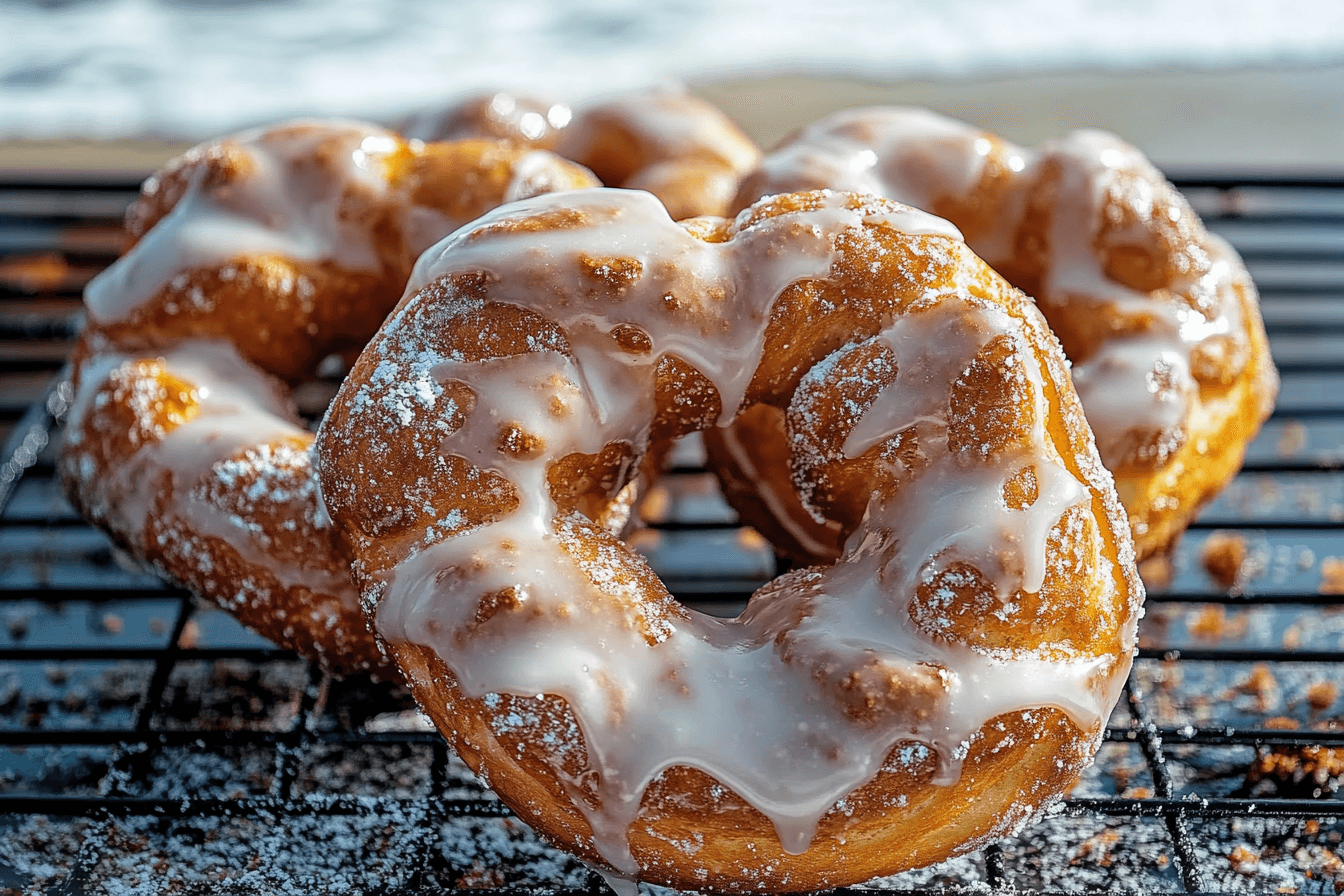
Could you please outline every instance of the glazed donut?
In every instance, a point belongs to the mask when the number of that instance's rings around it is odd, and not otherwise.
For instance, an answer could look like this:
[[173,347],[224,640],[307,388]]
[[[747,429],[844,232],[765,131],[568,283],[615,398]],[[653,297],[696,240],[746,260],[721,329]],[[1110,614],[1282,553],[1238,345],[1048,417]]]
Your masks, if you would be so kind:
[[[944,217],[960,228],[971,248],[1016,286],[1034,297],[1062,342],[1103,461],[1115,476],[1141,559],[1168,550],[1197,512],[1239,470],[1246,446],[1272,408],[1278,388],[1253,285],[1239,257],[1222,239],[1208,233],[1186,201],[1136,149],[1110,134],[1080,130],[1029,151],[963,123],[921,109],[892,107],[842,111],[800,130],[770,154],[743,183],[734,207],[743,208],[763,195],[826,187],[886,196]],[[786,452],[780,415],[763,409],[708,441],[725,479],[725,491],[739,511],[787,553],[806,562],[837,556],[846,537],[843,522],[793,501],[789,471],[777,463]]]
[[291,406],[289,386],[312,377],[323,358],[361,347],[399,297],[418,252],[499,202],[546,190],[595,185],[589,173],[551,154],[485,141],[416,146],[372,125],[341,122],[302,122],[247,133],[196,147],[147,182],[125,218],[131,249],[86,289],[87,323],[73,358],[75,395],[59,465],[68,493],[84,515],[169,579],[233,611],[242,622],[281,645],[315,657],[335,671],[390,669],[366,627],[350,577],[348,550],[321,508],[308,454],[312,437]]
[[589,168],[607,186],[648,190],[664,202],[673,218],[726,214],[742,176],[753,169],[761,157],[760,149],[720,110],[707,101],[678,89],[667,88],[630,93],[572,107],[502,92],[471,98],[437,116],[422,117],[408,126],[407,135],[429,140],[475,137],[505,138],[552,150]]
[[[351,544],[365,605],[421,705],[464,758],[520,816],[553,842],[618,875],[698,891],[800,891],[840,885],[940,860],[1011,832],[1060,795],[1090,760],[1129,666],[1141,593],[1124,515],[1093,446],[1057,342],[1032,304],[974,256],[945,221],[884,199],[823,191],[774,198],[731,220],[702,218],[676,224],[649,193],[607,189],[543,196],[498,208],[422,255],[402,300],[351,370],[317,434],[317,468],[324,504]],[[858,521],[837,564],[792,572],[761,588],[737,620],[712,619],[680,605],[638,554],[575,509],[573,483],[598,478],[614,491],[648,444],[730,420],[738,409],[762,403],[784,408],[808,499]]]

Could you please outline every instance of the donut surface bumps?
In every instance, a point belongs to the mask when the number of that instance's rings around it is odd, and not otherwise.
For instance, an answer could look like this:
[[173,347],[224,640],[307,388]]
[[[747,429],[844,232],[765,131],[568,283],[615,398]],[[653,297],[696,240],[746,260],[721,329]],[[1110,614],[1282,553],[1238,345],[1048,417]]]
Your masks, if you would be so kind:
[[502,92],[470,99],[436,116],[423,117],[408,128],[408,134],[425,139],[501,138],[551,150],[586,167],[608,186],[647,190],[660,198],[674,219],[727,213],[741,180],[760,161],[761,151],[723,112],[705,100],[676,88],[635,92],[570,106]]
[[[350,372],[317,435],[317,469],[326,508],[351,545],[365,605],[423,707],[461,754],[522,818],[567,850],[626,876],[687,889],[796,891],[841,885],[944,859],[1011,831],[1064,792],[1091,758],[1129,666],[1141,594],[1127,524],[1084,422],[1060,349],[1033,304],[975,257],[946,222],[885,199],[819,191],[763,201],[733,221],[700,217],[676,225],[651,195],[615,189],[538,197],[498,208],[422,256],[404,298]],[[678,604],[641,557],[584,512],[618,493],[650,443],[729,422],[740,410],[766,406],[783,414],[803,496],[851,525],[837,563],[793,572],[761,588],[737,620],[712,619]]]
[[[1129,514],[1140,558],[1168,550],[1197,512],[1238,471],[1247,444],[1272,409],[1278,386],[1252,283],[1235,250],[1205,228],[1185,200],[1135,148],[1102,131],[1078,131],[1029,151],[968,125],[920,109],[893,107],[845,110],[803,128],[769,154],[743,182],[735,207],[746,207],[762,195],[827,187],[886,196],[945,217],[961,229],[970,247],[1016,286],[1035,297],[1073,364],[1073,377],[1101,452]],[[789,552],[802,559],[834,557],[844,539],[839,521],[790,500],[790,474],[772,459],[783,433],[779,416],[762,410],[710,442],[738,510]]]
[[74,504],[135,556],[179,584],[216,601],[263,635],[339,670],[390,670],[360,615],[347,546],[320,506],[308,451],[312,438],[291,405],[290,386],[313,376],[322,359],[360,349],[399,297],[418,252],[499,202],[546,190],[594,185],[588,172],[549,154],[485,140],[415,146],[375,126],[345,122],[302,122],[237,135],[193,149],[147,182],[126,218],[130,249],[86,289],[88,321],[74,358],[75,395],[59,466]]

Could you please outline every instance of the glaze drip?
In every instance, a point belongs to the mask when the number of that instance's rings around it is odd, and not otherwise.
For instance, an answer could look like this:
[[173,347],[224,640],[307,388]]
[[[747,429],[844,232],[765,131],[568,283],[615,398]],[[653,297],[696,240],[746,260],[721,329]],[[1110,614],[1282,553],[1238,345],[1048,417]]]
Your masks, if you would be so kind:
[[[91,319],[102,324],[123,319],[177,276],[192,270],[224,266],[237,259],[252,256],[272,256],[305,262],[340,257],[342,265],[352,270],[377,271],[381,255],[366,221],[348,219],[340,209],[341,194],[330,189],[333,182],[380,197],[388,192],[385,165],[400,143],[392,133],[361,122],[300,122],[282,129],[258,129],[240,134],[228,144],[241,174],[222,187],[205,183],[212,170],[201,163],[191,172],[189,185],[171,211],[143,237],[138,245],[91,281],[84,295]],[[192,150],[182,161],[190,165],[220,151],[217,144]],[[438,238],[446,231],[441,217],[437,228],[420,226]]]

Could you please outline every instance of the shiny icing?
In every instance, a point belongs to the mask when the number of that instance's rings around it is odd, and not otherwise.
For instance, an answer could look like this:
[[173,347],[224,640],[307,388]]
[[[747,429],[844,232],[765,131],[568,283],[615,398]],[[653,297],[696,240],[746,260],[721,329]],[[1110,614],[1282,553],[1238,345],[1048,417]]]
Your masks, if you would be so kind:
[[[826,194],[813,210],[757,221],[724,243],[703,242],[675,224],[647,193],[605,190],[543,197],[500,208],[422,255],[402,304],[370,346],[373,374],[345,385],[342,398],[376,465],[382,440],[393,438],[412,411],[442,413],[447,381],[469,383],[476,402],[461,426],[443,435],[439,450],[505,476],[516,487],[518,507],[494,522],[470,529],[456,508],[433,522],[410,554],[364,584],[377,629],[388,641],[428,646],[444,661],[464,693],[497,706],[497,695],[558,695],[573,711],[596,778],[596,805],[575,794],[600,855],[623,875],[638,872],[625,839],[646,789],[667,768],[686,765],[709,773],[771,819],[785,851],[805,852],[822,816],[891,761],[917,763],[934,753],[939,784],[953,782],[976,731],[1000,713],[1054,706],[1097,738],[1128,666],[1128,653],[1066,656],[971,648],[923,632],[904,608],[917,587],[958,559],[978,566],[1004,600],[1017,589],[1039,588],[1046,562],[1045,535],[1069,509],[1092,500],[1092,492],[1068,470],[1043,434],[1047,407],[1036,363],[1026,364],[1034,419],[1029,448],[969,464],[947,450],[950,384],[992,337],[1006,334],[1018,351],[1029,352],[1026,324],[988,303],[934,291],[924,296],[927,310],[898,316],[875,336],[894,350],[900,374],[860,418],[844,449],[855,454],[913,424],[933,461],[917,482],[890,495],[877,494],[835,566],[798,572],[762,588],[739,618],[723,620],[676,606],[667,595],[646,594],[630,571],[645,569],[641,557],[616,545],[599,545],[597,559],[578,560],[561,546],[583,529],[582,521],[558,515],[545,478],[555,459],[621,441],[643,447],[652,415],[656,359],[670,352],[694,364],[718,389],[727,422],[740,405],[761,357],[770,306],[790,283],[830,276],[836,236],[858,226],[901,230],[942,265],[963,257],[959,234],[943,220],[893,204],[857,204],[844,194]],[[455,274],[479,282],[485,272],[487,300],[531,308],[561,326],[569,348],[477,361],[428,348],[430,332],[484,301],[452,286]],[[875,662],[911,692],[909,700],[873,719],[855,718],[838,703],[819,670],[857,670]],[[612,297],[580,270],[579,257],[636,260],[640,272]],[[1002,498],[1004,481],[1029,463],[1039,472],[1040,496],[1026,509],[1009,509]],[[638,356],[613,351],[612,331],[632,324],[648,335],[652,349]],[[499,448],[503,424],[534,436],[543,449],[525,456]],[[509,594],[527,612],[484,613],[483,595]],[[358,472],[320,470],[325,488],[359,489]],[[578,213],[581,223],[539,231],[516,222]],[[827,385],[824,360],[806,375],[794,398]],[[1096,574],[1108,589],[1125,578],[1103,567]]]
[[[218,539],[234,548],[245,562],[268,568],[280,588],[300,588],[336,596],[345,607],[356,609],[359,601],[346,569],[317,553],[282,563],[272,549],[272,529],[301,514],[308,529],[329,529],[330,521],[320,506],[307,448],[312,436],[294,420],[292,411],[280,397],[275,383],[242,358],[231,344],[218,340],[185,341],[155,358],[149,372],[139,369],[140,358],[111,353],[100,355],[83,366],[70,411],[71,421],[86,421],[98,414],[113,397],[109,382],[129,394],[125,400],[144,426],[156,426],[162,376],[172,377],[190,387],[191,416],[170,428],[162,427],[123,464],[103,470],[93,460],[91,440],[80,426],[71,427],[66,450],[75,462],[69,464],[81,493],[103,495],[97,510],[106,526],[144,538],[155,537],[156,526],[178,528],[177,538]],[[155,503],[163,483],[172,482],[174,499],[169,519]],[[243,501],[217,501],[218,492],[243,487]],[[203,549],[196,557],[207,575],[212,559]]]
[[[172,209],[128,252],[89,282],[84,300],[93,323],[109,323],[124,319],[176,278],[196,269],[224,269],[241,257],[270,256],[306,262],[331,261],[350,271],[378,272],[388,251],[369,221],[349,212],[350,196],[358,194],[378,199],[393,209],[397,227],[413,257],[461,224],[433,206],[413,202],[397,193],[389,160],[408,149],[395,133],[363,122],[312,120],[243,132],[220,143],[190,149],[182,161],[187,164],[204,160],[224,146],[244,159],[242,172],[223,185],[206,183],[211,167],[199,163],[192,172],[189,185]],[[537,150],[516,160],[502,200],[510,201],[556,189],[557,157]],[[145,191],[153,194],[158,182],[152,178]],[[423,148],[423,144],[411,143],[411,152]]]
[[[810,124],[766,156],[752,182],[750,197],[820,187],[882,195],[946,215],[967,229],[967,243],[993,267],[1011,271],[1025,212],[1047,169],[1058,174],[1045,241],[1044,276],[1036,297],[1052,322],[1057,314],[1087,317],[1124,316],[1130,324],[1087,357],[1074,359],[1074,378],[1103,461],[1114,469],[1127,463],[1150,467],[1161,463],[1183,440],[1185,424],[1200,405],[1199,385],[1191,370],[1191,355],[1209,337],[1240,333],[1243,326],[1241,305],[1232,287],[1239,264],[1226,244],[1208,236],[1196,250],[1193,265],[1165,289],[1149,293],[1128,288],[1107,275],[1097,243],[1104,222],[1107,193],[1122,175],[1135,174],[1132,200],[1137,208],[1151,207],[1153,189],[1163,178],[1140,152],[1112,134],[1082,129],[1031,150],[1008,144],[976,128],[921,108],[888,107],[847,110]],[[990,158],[1009,188],[997,197],[987,190]],[[1130,234],[1116,234],[1143,246],[1149,239],[1137,223]],[[1193,212],[1181,205],[1170,211],[1193,219]],[[978,218],[974,229],[963,223],[964,215]]]
[[[91,281],[84,294],[91,321],[105,323],[125,318],[176,276],[195,269],[221,268],[240,257],[269,255],[307,262],[336,257],[351,270],[377,270],[380,254],[366,223],[340,214],[341,193],[331,189],[333,182],[381,196],[388,192],[384,161],[401,145],[394,134],[372,125],[353,122],[300,122],[289,127],[247,131],[228,140],[229,147],[247,159],[247,172],[218,189],[204,183],[210,167],[198,164],[191,174],[191,184],[174,206],[134,247]],[[183,161],[190,164],[219,149],[215,144],[190,150]],[[324,165],[312,165],[317,148],[325,144]],[[446,232],[441,225],[434,239]]]
[[[245,562],[268,570],[280,586],[332,595],[353,611],[359,600],[341,558],[327,557],[328,562],[281,562],[273,551],[268,527],[296,512],[317,530],[330,525],[317,501],[316,481],[305,449],[312,436],[300,427],[277,382],[241,357],[233,343],[220,339],[190,339],[161,346],[158,352],[127,355],[97,331],[126,321],[153,301],[197,301],[189,279],[199,269],[227,270],[242,256],[270,255],[308,261],[337,260],[352,269],[377,270],[380,253],[364,221],[353,220],[340,208],[343,189],[383,196],[388,190],[384,160],[400,146],[392,132],[364,123],[304,121],[281,127],[249,131],[228,139],[228,147],[246,160],[226,185],[209,183],[210,165],[197,163],[178,202],[125,254],[91,281],[84,292],[90,328],[84,342],[91,355],[80,364],[64,449],[67,475],[101,523],[129,537],[133,546],[154,537],[155,523],[177,527],[173,537],[202,545],[210,538],[231,546]],[[99,432],[96,413],[120,391],[140,426],[159,430],[109,469],[95,461],[99,440],[120,434]],[[157,422],[163,377],[173,377],[190,388],[191,417],[166,431]],[[436,212],[407,208],[406,222],[423,232],[428,243],[449,229]],[[210,497],[234,488],[247,481],[246,516]],[[173,520],[157,520],[154,501],[163,482],[173,483]],[[180,551],[166,547],[210,576],[214,562],[210,550]],[[256,582],[239,590],[237,601],[266,602],[270,597]],[[183,164],[205,162],[222,144],[207,144],[187,152]],[[162,188],[157,176],[145,184],[147,196]],[[426,211],[440,221],[435,227],[423,218]],[[148,371],[139,366],[140,359],[155,362]]]
[[[393,158],[424,149],[372,124],[344,121],[300,121],[241,133],[188,151],[168,175],[152,177],[144,186],[145,201],[157,201],[164,189],[181,189],[172,206],[121,258],[91,281],[84,292],[88,315],[62,467],[92,516],[146,555],[171,556],[205,578],[214,574],[218,544],[231,548],[250,569],[268,572],[280,589],[335,597],[361,628],[347,558],[329,545],[292,560],[277,549],[276,527],[320,533],[329,527],[307,450],[312,435],[299,426],[283,385],[244,358],[238,348],[254,335],[243,331],[218,339],[195,338],[190,314],[210,315],[216,301],[196,280],[203,271],[231,280],[241,260],[269,256],[294,262],[327,263],[346,271],[381,274],[406,251],[417,254],[463,222],[433,205],[412,200],[393,166]],[[504,197],[508,201],[556,188],[560,160],[550,153],[531,152],[514,159]],[[136,426],[148,435],[126,455],[100,460],[104,445],[121,445],[125,433],[101,429],[99,410],[116,396],[126,400]],[[303,274],[285,274],[280,282],[255,284],[257,302],[297,301],[305,314],[326,299]],[[243,575],[236,596],[212,595],[234,609],[245,603],[267,611],[275,597],[254,575]],[[168,429],[159,421],[166,382],[188,389],[191,417]],[[146,348],[132,324],[141,316],[165,319],[157,344]],[[170,481],[173,505],[165,509],[154,504]],[[327,616],[311,619],[316,630],[329,629],[338,622]],[[317,345],[330,337],[313,324],[308,331]],[[184,186],[168,180],[189,165]],[[391,218],[394,233],[378,219],[384,212]]]
[[591,158],[601,150],[597,143],[604,136],[602,127],[593,122],[610,121],[619,122],[622,128],[638,136],[651,159],[672,160],[680,158],[717,159],[737,172],[746,170],[759,159],[759,151],[735,131],[718,109],[679,88],[667,87],[610,97],[574,107],[574,120],[561,129],[556,151],[569,158],[582,159]]
[[583,162],[613,149],[602,144],[611,138],[609,128],[614,125],[638,141],[637,152],[651,163],[684,159],[717,159],[735,171],[747,171],[759,158],[759,151],[712,105],[676,85],[625,93],[572,104],[551,103],[502,91],[437,112],[418,115],[406,124],[407,136],[428,140],[454,139],[459,136],[503,134],[530,143],[553,146],[560,155]]

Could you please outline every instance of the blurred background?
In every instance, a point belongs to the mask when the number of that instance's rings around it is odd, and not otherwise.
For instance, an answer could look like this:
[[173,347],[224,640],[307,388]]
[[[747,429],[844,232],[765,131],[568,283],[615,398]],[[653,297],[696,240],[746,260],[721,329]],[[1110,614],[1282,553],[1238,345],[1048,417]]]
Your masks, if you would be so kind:
[[1344,4],[1334,0],[954,0],[883,2],[879,0],[679,0],[657,4],[643,0],[458,0],[448,3],[388,0],[4,0],[0,9],[0,168],[149,168],[187,143],[249,125],[300,115],[347,115],[388,122],[475,91],[504,87],[566,100],[655,84],[681,81],[721,104],[765,145],[827,110],[860,103],[923,103],[1029,143],[1078,125],[1106,126],[1127,136],[1168,168],[1344,167]]

